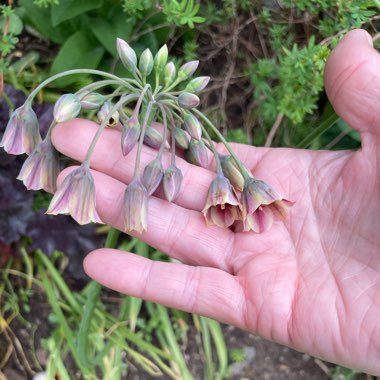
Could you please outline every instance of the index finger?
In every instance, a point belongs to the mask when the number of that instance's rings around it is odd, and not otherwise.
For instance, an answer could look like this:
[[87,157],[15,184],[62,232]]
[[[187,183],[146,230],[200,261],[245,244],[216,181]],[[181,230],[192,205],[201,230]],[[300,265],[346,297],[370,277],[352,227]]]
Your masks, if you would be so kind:
[[[97,171],[104,173],[126,184],[132,179],[134,169],[136,149],[132,150],[126,157],[123,156],[120,147],[120,132],[112,129],[105,129],[102,134],[95,148],[91,161],[91,167]],[[52,135],[52,141],[57,150],[67,156],[79,161],[83,161],[92,139],[99,125],[94,122],[82,119],[75,119],[70,122],[59,124],[54,128]],[[176,163],[183,173],[183,180],[181,190],[175,203],[185,208],[199,211],[203,209],[209,187],[216,174],[213,168],[213,161],[210,160],[211,166],[209,170],[190,164],[178,156]],[[231,144],[237,155],[251,167],[258,162],[267,149],[262,149],[240,144]],[[157,151],[148,147],[144,147],[141,162],[143,167],[156,157]],[[164,167],[169,165],[171,155],[167,152],[163,157]],[[216,149],[225,154],[227,150],[219,143]]]

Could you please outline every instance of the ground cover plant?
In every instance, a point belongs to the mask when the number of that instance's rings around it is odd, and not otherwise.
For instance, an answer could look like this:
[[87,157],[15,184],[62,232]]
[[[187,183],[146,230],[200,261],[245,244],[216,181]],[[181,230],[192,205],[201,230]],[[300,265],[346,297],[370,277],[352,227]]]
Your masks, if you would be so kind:
[[[104,128],[119,128],[123,131],[120,149],[131,150],[130,136],[139,128],[148,127],[149,90],[154,95],[156,82],[155,71],[150,66],[160,66],[166,56],[165,42],[173,58],[170,66],[166,61],[158,78],[161,88],[170,87],[171,74],[183,72],[189,77],[160,98],[166,101],[149,115],[163,124],[165,114],[169,130],[175,138],[176,149],[188,149],[187,157],[201,165],[207,157],[204,152],[213,146],[206,136],[269,146],[292,146],[335,149],[359,147],[360,137],[334,114],[323,93],[323,68],[330,51],[345,31],[361,26],[368,29],[378,44],[378,1],[311,2],[231,1],[199,3],[194,1],[132,2],[93,1],[89,2],[19,0],[1,8],[0,32],[4,37],[0,43],[1,119],[0,136],[4,142],[11,141],[4,133],[7,120],[41,82],[61,71],[79,69],[102,70],[138,83],[136,94],[141,94],[147,82],[152,86],[144,92],[148,101],[141,101],[139,124],[128,124],[134,113],[137,99],[128,107],[112,109],[118,101],[108,95],[121,93],[120,86],[109,83],[102,93],[91,86],[95,78],[90,72],[64,77],[50,83],[36,95],[34,106],[43,135],[48,134],[51,119],[72,116],[78,109],[78,100],[84,116],[102,123]],[[81,269],[81,262],[85,253],[104,243],[108,232],[108,244],[160,260],[169,260],[166,256],[137,241],[106,227],[78,226],[66,217],[49,218],[43,213],[52,201],[52,195],[24,191],[22,183],[16,180],[25,159],[10,157],[1,150],[0,253],[2,284],[0,288],[1,336],[5,349],[0,354],[0,371],[13,361],[30,376],[45,369],[51,377],[57,373],[63,378],[120,378],[138,372],[140,377],[163,375],[173,378],[228,378],[233,372],[233,362],[242,364],[239,374],[258,364],[246,364],[249,356],[243,349],[228,352],[220,325],[213,321],[104,291],[94,282],[88,283]],[[166,196],[173,199],[181,181],[174,161],[170,173],[165,175],[159,159],[164,146],[164,129],[152,129],[146,142],[156,146],[158,156],[146,170],[144,186],[152,192],[159,182],[166,181]],[[49,357],[43,361],[38,356],[39,340],[34,350],[32,340],[22,340],[18,331],[38,331],[38,325],[27,320],[33,315],[33,303],[44,298],[51,327],[44,335],[43,346]],[[215,207],[220,200],[211,194],[205,214],[209,221],[226,227],[237,218],[235,194],[224,181],[217,181],[216,186],[224,186],[228,207]],[[64,159],[57,163],[54,151],[49,151],[50,181],[42,177],[30,176],[32,155],[21,176],[27,186],[31,188],[41,185],[54,191],[56,172],[71,163]],[[244,169],[228,157],[217,157],[221,163],[220,173],[234,181],[236,189],[244,190]],[[310,373],[322,378],[353,378],[360,376],[354,372],[316,362]],[[141,170],[137,191],[129,196],[131,200],[125,211],[136,215],[135,201],[145,202],[146,193],[140,191],[145,172]],[[73,205],[72,212],[82,222],[96,218],[92,208],[79,212]],[[148,228],[145,215],[139,214],[125,230]],[[192,367],[191,344],[202,353],[199,362],[205,363],[204,369]],[[271,224],[249,221],[244,228],[262,230]],[[199,95],[206,119],[192,111]],[[191,84],[190,74],[200,59],[199,79]],[[129,72],[117,59],[119,52]],[[120,41],[118,50],[115,41],[118,36],[129,44]],[[273,197],[284,204],[283,194]],[[167,108],[172,106],[173,125]],[[50,210],[56,211],[57,195]],[[48,238],[44,237],[47,229],[52,230]],[[252,207],[247,199],[246,212]],[[35,134],[31,141],[40,142]],[[213,78],[205,88],[208,76]],[[183,90],[188,94],[178,99]],[[16,146],[9,143],[8,150]]]

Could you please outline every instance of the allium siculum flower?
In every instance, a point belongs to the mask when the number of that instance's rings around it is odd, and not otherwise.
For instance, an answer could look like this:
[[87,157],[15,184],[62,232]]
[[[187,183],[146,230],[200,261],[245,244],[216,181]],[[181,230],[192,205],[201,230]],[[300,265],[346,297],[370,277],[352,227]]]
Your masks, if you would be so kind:
[[242,201],[242,211],[244,231],[248,231],[252,230],[258,233],[264,232],[272,226],[275,215],[283,220],[287,216],[289,209],[293,203],[285,199],[274,190],[265,182],[254,178],[248,178],[245,183],[241,201]]
[[124,157],[130,153],[137,143],[140,135],[141,129],[137,116],[133,116],[124,123],[122,124],[121,147]]
[[148,194],[140,179],[134,179],[128,186],[125,191],[124,200],[124,223],[125,231],[137,231],[140,233],[147,230],[148,201]]
[[97,213],[96,208],[96,201],[94,181],[87,162],[84,162],[83,164],[68,175],[64,180],[58,189],[53,198],[46,213],[54,215],[61,214],[69,214],[80,224],[86,224],[92,222],[103,223]]
[[240,191],[243,191],[245,182],[244,177],[232,156],[226,156],[220,155],[219,158],[220,160],[223,173],[230,181],[234,188]]
[[48,137],[38,145],[24,163],[17,179],[22,181],[28,190],[36,190],[43,189],[50,193],[54,193],[56,190],[56,181],[60,170],[58,153],[53,146],[49,137]]
[[164,173],[163,184],[164,192],[166,199],[170,202],[176,199],[178,195],[181,188],[183,177],[181,170],[173,164],[167,168]]
[[185,153],[186,160],[191,163],[202,167],[208,169],[209,165],[208,152],[203,140],[198,140],[191,138],[189,145],[189,149],[186,150]]
[[153,194],[160,184],[164,174],[164,170],[162,165],[161,158],[157,158],[150,162],[144,169],[142,180],[142,182],[149,196]]
[[64,94],[59,98],[55,104],[54,109],[54,118],[57,123],[65,122],[71,120],[80,114],[81,107],[81,103],[79,98],[74,94]]
[[0,143],[0,147],[3,147],[6,152],[10,154],[19,155],[24,153],[31,154],[34,149],[41,141],[41,136],[40,136],[38,120],[36,115],[29,103],[25,103],[24,105],[15,110],[12,114]]
[[240,210],[239,202],[228,179],[221,174],[218,174],[216,178],[212,182],[209,189],[208,196],[205,207],[202,211],[206,219],[207,224],[213,224],[225,228],[229,227],[239,218]]

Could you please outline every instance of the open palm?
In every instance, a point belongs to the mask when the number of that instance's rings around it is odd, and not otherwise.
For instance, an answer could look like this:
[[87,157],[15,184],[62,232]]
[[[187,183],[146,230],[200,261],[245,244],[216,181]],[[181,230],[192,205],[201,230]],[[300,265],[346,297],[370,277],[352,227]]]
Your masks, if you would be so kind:
[[[276,222],[270,230],[262,234],[233,232],[216,227],[206,227],[201,211],[214,172],[193,166],[181,160],[178,164],[184,173],[183,189],[174,205],[157,197],[150,198],[148,232],[138,236],[153,246],[167,253],[185,264],[155,262],[139,256],[108,249],[96,250],[85,259],[85,270],[96,280],[113,289],[170,306],[208,316],[249,330],[263,337],[328,360],[375,374],[380,374],[380,174],[379,131],[380,117],[380,57],[371,46],[367,32],[357,30],[349,33],[331,55],[326,70],[326,88],[331,101],[342,118],[362,133],[362,147],[361,151],[344,151],[338,152],[256,148],[237,144],[232,147],[240,158],[257,176],[270,184],[286,198],[295,202],[286,222]],[[92,162],[97,190],[97,207],[101,220],[122,229],[121,205],[125,188],[133,175],[133,152],[126,158],[114,147],[120,145],[118,131],[106,130],[97,147]],[[96,129],[90,121],[77,120],[59,126],[54,130],[53,141],[59,151],[81,161]],[[154,152],[147,147],[143,159],[146,163],[154,158]]]

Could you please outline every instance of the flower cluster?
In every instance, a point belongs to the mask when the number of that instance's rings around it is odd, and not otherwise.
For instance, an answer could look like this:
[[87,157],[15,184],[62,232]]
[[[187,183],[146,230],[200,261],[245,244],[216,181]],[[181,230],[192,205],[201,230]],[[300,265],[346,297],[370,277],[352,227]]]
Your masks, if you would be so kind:
[[[217,166],[215,179],[211,184],[203,212],[208,223],[227,228],[236,223],[242,223],[244,231],[262,232],[269,228],[275,216],[285,217],[290,204],[264,182],[254,178],[236,156],[215,126],[196,108],[200,101],[198,95],[208,84],[210,77],[193,77],[199,62],[195,61],[188,62],[177,68],[173,62],[168,61],[168,50],[165,44],[154,56],[148,48],[139,57],[127,42],[117,39],[117,50],[121,61],[130,74],[127,79],[97,70],[72,70],[58,74],[46,80],[31,93],[23,106],[13,112],[0,144],[9,154],[29,154],[18,177],[28,189],[42,189],[55,194],[46,213],[53,214],[69,214],[79,223],[102,222],[96,210],[96,197],[95,184],[90,169],[90,160],[99,137],[105,128],[114,128],[120,131],[120,151],[125,157],[134,151],[136,155],[133,179],[125,191],[123,213],[125,230],[143,232],[148,227],[148,199],[161,185],[166,199],[170,202],[174,201],[180,192],[183,176],[181,170],[176,164],[176,150],[182,150],[184,157],[191,163],[208,169],[210,152],[214,155]],[[57,189],[56,182],[60,167],[59,156],[51,142],[51,132],[57,124],[71,120],[87,110],[97,113],[99,126],[82,165],[70,173]],[[31,106],[34,97],[43,86],[62,76],[80,73],[101,75],[105,79],[89,84],[75,93],[63,94],[55,104],[53,121],[45,138],[41,138],[37,118]],[[223,141],[230,153],[229,157],[218,154],[205,126],[211,129]],[[139,168],[143,144],[157,150],[156,157],[144,168]],[[166,169],[163,165],[162,156],[168,150],[171,155],[171,163]],[[154,128],[154,121],[160,122],[163,127],[159,129]]]

